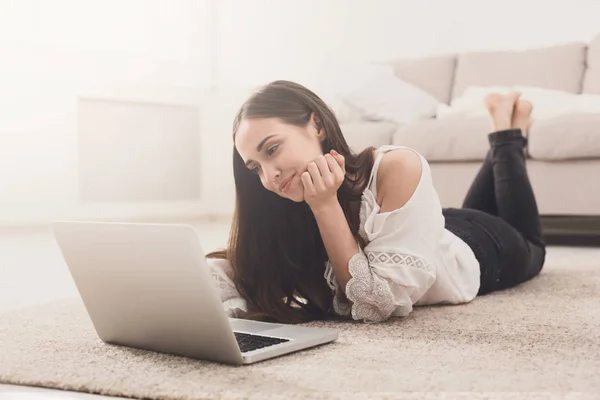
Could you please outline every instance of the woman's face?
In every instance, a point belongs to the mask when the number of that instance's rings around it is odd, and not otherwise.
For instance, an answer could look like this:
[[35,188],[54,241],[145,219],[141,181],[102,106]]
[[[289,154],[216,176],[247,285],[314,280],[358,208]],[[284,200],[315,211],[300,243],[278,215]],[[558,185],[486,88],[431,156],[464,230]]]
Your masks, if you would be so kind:
[[237,150],[247,167],[259,176],[264,187],[282,197],[298,202],[304,201],[304,194],[303,185],[300,177],[303,172],[307,171],[308,164],[323,155],[321,141],[325,139],[325,134],[323,130],[319,132],[316,128],[313,117],[304,128],[287,124],[276,118],[262,118],[242,120],[235,135],[235,145]]

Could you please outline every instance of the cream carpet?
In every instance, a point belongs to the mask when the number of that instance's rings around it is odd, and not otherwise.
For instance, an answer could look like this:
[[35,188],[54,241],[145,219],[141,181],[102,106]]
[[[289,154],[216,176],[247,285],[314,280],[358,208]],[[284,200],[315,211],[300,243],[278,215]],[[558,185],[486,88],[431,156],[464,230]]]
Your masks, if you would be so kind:
[[[246,367],[233,367],[103,344],[97,337],[80,300],[65,300],[0,316],[0,382],[39,386],[144,399],[281,398],[289,399],[328,398],[496,398],[487,392],[514,392],[501,398],[547,398],[569,393],[565,398],[600,398],[600,265],[574,266],[547,265],[540,276],[520,287],[478,298],[468,305],[419,308],[408,318],[376,325],[351,322],[314,323],[309,325],[340,328],[340,339],[335,343]],[[462,395],[447,392],[471,392]]]

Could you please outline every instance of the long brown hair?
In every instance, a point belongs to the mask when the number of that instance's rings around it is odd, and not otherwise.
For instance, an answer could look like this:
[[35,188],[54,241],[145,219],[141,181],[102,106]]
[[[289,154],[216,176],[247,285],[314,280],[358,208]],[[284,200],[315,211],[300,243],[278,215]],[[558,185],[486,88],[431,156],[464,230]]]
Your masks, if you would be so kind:
[[[305,202],[297,203],[279,196],[263,187],[259,177],[247,168],[234,145],[233,152],[233,167],[236,191],[236,205],[227,249],[210,253],[207,257],[226,258],[232,265],[235,274],[234,281],[239,292],[246,301],[250,312],[246,318],[276,321],[286,323],[295,323],[326,318],[331,310],[332,293],[323,276],[328,257],[313,213]],[[293,82],[279,80],[266,85],[255,92],[242,106],[234,119],[233,130],[234,139],[241,120],[256,118],[277,118],[286,123],[302,127],[308,125],[312,113],[326,134],[326,138],[322,143],[323,154],[333,149],[345,157],[346,178],[338,191],[338,198],[352,232],[361,241],[357,233],[359,226],[358,204],[373,167],[373,146],[357,154],[352,153],[343,135],[333,111],[314,93],[302,85]]]

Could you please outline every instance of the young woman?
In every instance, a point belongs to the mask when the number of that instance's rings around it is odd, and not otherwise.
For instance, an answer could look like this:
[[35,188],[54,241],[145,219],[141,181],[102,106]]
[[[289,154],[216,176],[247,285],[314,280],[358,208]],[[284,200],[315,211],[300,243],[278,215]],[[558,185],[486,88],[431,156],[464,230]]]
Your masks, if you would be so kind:
[[515,286],[539,274],[545,259],[545,249],[536,201],[526,171],[524,149],[532,106],[516,94],[487,96],[486,102],[494,132],[489,134],[490,149],[460,209],[442,208],[427,161],[416,151],[400,146],[371,147],[355,155],[349,148],[333,113],[317,95],[301,85],[287,81],[274,81],[253,94],[240,108],[233,125],[233,166],[237,197],[228,249],[208,254],[208,262],[230,316],[290,323],[296,323],[338,315],[366,322],[382,322],[393,316],[406,317],[416,305],[469,303],[478,295]]

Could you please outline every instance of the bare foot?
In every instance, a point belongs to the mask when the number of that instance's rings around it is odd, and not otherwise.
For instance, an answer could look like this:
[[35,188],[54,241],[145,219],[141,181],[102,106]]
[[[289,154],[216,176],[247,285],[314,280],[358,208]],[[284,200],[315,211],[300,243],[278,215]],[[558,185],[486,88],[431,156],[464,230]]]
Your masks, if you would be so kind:
[[521,93],[517,92],[511,92],[511,93],[504,95],[496,93],[489,94],[485,99],[485,104],[490,116],[493,132],[504,130],[511,129],[512,125],[513,113],[516,103]]
[[526,136],[531,123],[531,115],[533,108],[532,103],[524,99],[520,99],[516,102],[515,106],[511,124],[511,129],[520,129],[523,135]]

